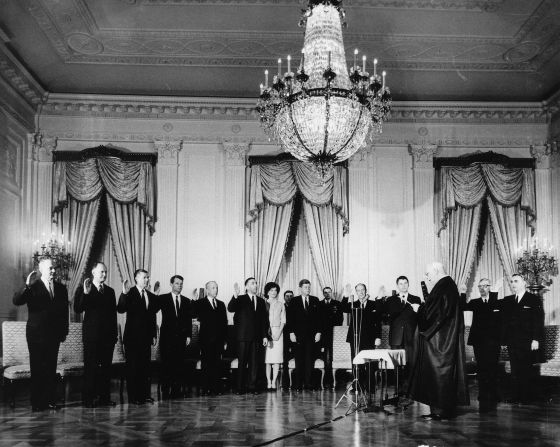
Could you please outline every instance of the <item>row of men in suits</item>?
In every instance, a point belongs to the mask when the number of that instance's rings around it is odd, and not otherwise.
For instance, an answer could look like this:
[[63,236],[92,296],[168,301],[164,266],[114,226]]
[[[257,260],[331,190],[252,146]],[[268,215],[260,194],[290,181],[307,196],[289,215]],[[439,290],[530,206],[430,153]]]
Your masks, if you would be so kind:
[[501,346],[507,346],[511,369],[511,398],[513,402],[526,403],[533,399],[534,388],[531,373],[532,364],[538,360],[537,355],[543,335],[544,327],[544,313],[541,298],[527,291],[525,279],[519,273],[511,277],[510,285],[514,294],[498,299],[499,286],[491,290],[489,278],[482,278],[478,284],[479,297],[466,300],[466,288],[463,284],[460,289],[463,309],[474,313],[467,343],[473,347],[477,368],[479,412],[495,411],[498,399],[499,358]]
[[[203,387],[207,391],[220,391],[218,386],[221,356],[226,347],[227,329],[226,309],[224,303],[217,299],[218,287],[213,280],[206,284],[206,298],[192,301],[181,295],[183,278],[177,274],[170,279],[171,293],[157,296],[148,290],[149,276],[147,271],[139,268],[135,273],[135,286],[129,287],[126,280],[117,304],[114,289],[105,284],[108,268],[101,262],[96,262],[91,272],[93,278],[85,280],[82,287],[78,288],[74,300],[74,310],[78,313],[83,312],[84,376],[83,401],[85,406],[104,405],[115,405],[110,399],[110,370],[114,348],[117,338],[117,312],[127,314],[123,340],[126,360],[127,389],[130,402],[138,404],[151,401],[150,390],[150,370],[151,346],[155,344],[157,335],[156,313],[161,310],[160,347],[162,366],[162,392],[164,396],[180,393],[183,380],[182,360],[192,332],[192,317],[200,321],[199,342],[201,352]],[[68,332],[68,296],[66,288],[53,280],[55,267],[49,258],[39,262],[40,282],[35,271],[28,276],[24,290],[14,296],[15,305],[27,304],[30,309],[27,330],[32,378],[32,408],[38,410],[55,407],[54,390],[58,349]],[[332,298],[332,290],[328,287],[323,290],[324,301],[310,295],[310,281],[304,279],[299,283],[301,295],[295,298],[290,290],[285,293],[288,323],[284,335],[289,342],[285,357],[286,364],[293,353],[296,363],[296,388],[312,387],[311,375],[318,348],[323,347],[326,371],[325,386],[332,387],[332,349],[333,327],[342,323],[342,311],[348,311],[348,300],[341,303]],[[257,285],[254,278],[247,278],[245,285],[246,293],[240,296],[237,290],[228,307],[233,313],[239,365],[237,388],[239,392],[246,390],[255,391],[257,368],[261,366],[258,346],[266,344],[268,336],[268,321],[265,301],[256,295]],[[364,349],[371,337],[366,334],[380,330],[378,323],[370,324],[370,316],[366,310],[360,349]],[[365,297],[365,286],[357,285],[358,302]],[[248,301],[256,303],[254,312],[248,312]],[[350,328],[348,342],[352,339]]]

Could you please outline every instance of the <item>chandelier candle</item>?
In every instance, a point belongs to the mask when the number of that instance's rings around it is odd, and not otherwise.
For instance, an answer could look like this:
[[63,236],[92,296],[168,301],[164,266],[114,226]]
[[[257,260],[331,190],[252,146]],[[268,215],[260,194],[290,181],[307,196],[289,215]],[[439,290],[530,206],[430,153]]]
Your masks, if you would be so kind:
[[362,55],[362,71],[357,64],[358,49],[354,50],[354,65],[349,74],[342,36],[342,20],[345,14],[340,0],[308,0],[308,6],[299,24],[305,27],[305,32],[300,66],[295,74],[291,73],[291,57],[288,55],[288,72],[282,77],[281,70],[281,59],[278,60],[278,75],[270,87],[265,80],[265,87],[258,100],[257,105],[261,125],[266,133],[280,145],[282,149],[300,160],[313,163],[321,175],[325,176],[332,172],[333,164],[346,160],[366,144],[367,138],[372,138],[381,132],[383,123],[389,117],[392,101],[390,92],[383,79],[376,73],[377,59],[374,59],[374,74],[370,78],[366,71],[366,56]]

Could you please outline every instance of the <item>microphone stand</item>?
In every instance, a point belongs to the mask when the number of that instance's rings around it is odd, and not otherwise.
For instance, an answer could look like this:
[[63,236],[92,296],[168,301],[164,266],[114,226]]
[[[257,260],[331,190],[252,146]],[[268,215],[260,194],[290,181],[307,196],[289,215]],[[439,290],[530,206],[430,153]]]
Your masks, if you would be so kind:
[[[349,405],[346,416],[363,408],[367,407],[367,401],[362,387],[359,381],[359,376],[358,365],[355,365],[352,357],[352,373],[353,379],[347,387],[345,391],[336,404],[335,409],[345,398]],[[360,328],[358,328],[358,309],[354,307],[355,301],[354,296],[352,293],[349,298],[350,304],[350,313],[353,330],[353,342],[354,354],[357,355],[359,347],[359,340],[358,333],[361,328],[361,320],[360,323]],[[354,390],[354,397],[352,394],[352,390]]]

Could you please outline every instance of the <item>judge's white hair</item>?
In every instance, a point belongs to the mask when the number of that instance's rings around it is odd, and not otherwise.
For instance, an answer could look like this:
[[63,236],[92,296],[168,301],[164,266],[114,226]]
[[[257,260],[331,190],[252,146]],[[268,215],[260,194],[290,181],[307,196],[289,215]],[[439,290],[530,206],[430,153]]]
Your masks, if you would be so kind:
[[442,263],[440,262],[433,262],[429,264],[428,265],[428,269],[433,271],[435,274],[442,275],[446,275],[445,269]]

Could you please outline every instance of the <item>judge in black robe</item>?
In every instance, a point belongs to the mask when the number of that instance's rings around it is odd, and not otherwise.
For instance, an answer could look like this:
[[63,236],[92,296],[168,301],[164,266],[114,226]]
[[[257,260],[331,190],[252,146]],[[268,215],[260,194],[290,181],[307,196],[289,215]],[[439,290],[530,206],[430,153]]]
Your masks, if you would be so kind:
[[430,406],[430,414],[423,417],[430,420],[454,417],[456,410],[456,405],[469,405],[469,396],[466,382],[465,363],[464,324],[460,303],[460,296],[455,282],[445,274],[443,267],[440,263],[428,264],[426,276],[428,280],[433,286],[418,316],[418,336],[416,358],[410,379],[410,396],[415,400]]

